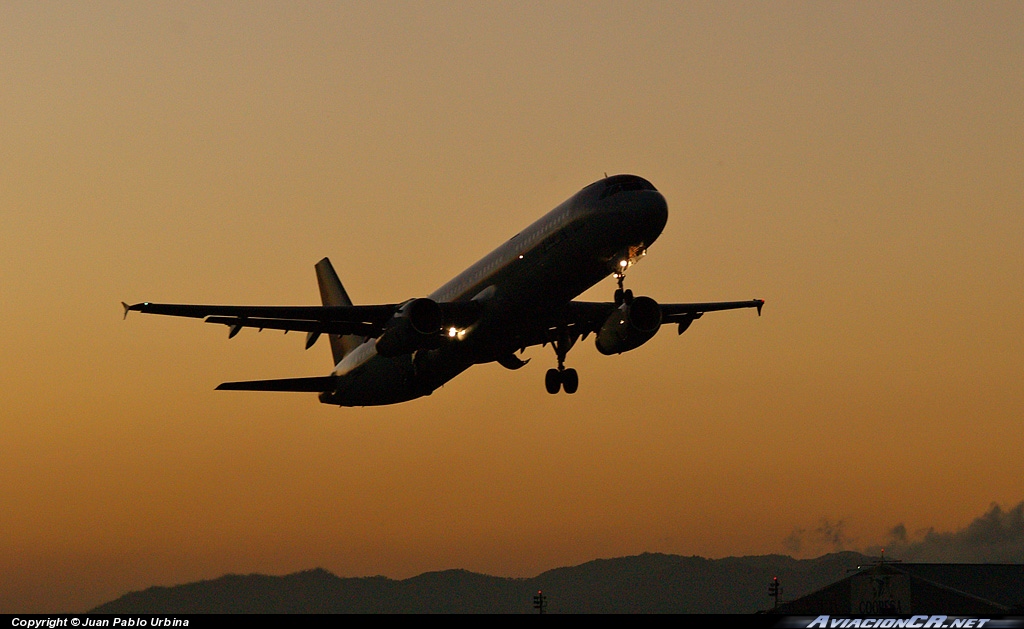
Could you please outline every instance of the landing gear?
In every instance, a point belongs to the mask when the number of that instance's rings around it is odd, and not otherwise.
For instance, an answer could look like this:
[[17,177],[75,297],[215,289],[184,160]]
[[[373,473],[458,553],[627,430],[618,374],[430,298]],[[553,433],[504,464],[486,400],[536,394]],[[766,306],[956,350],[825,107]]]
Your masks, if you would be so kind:
[[571,368],[561,370],[553,368],[547,371],[545,379],[545,385],[546,389],[549,394],[557,394],[560,389],[564,389],[567,394],[573,394],[578,390],[579,382],[578,374],[576,370]]
[[545,377],[545,386],[548,394],[557,394],[561,388],[568,394],[573,394],[578,390],[579,380],[577,371],[571,368],[565,369],[564,362],[566,356],[576,339],[568,333],[565,329],[561,329],[557,340],[552,341],[552,345],[555,350],[558,363],[557,369],[553,368],[548,370]]
[[563,390],[568,394],[573,394],[578,390],[579,382],[577,371],[572,367],[561,372]]
[[[573,394],[578,390],[579,378],[577,371],[571,368],[565,368],[564,363],[567,353],[578,338],[575,334],[570,334],[564,325],[558,328],[557,337],[551,341],[557,357],[558,366],[547,371],[545,377],[545,388],[549,394],[556,394],[562,389],[568,394]],[[621,260],[614,273],[618,286],[614,294],[614,302],[616,306],[631,305],[635,299],[632,290],[624,289],[625,272],[630,264],[627,260]],[[631,260],[633,253],[631,249]]]
[[545,384],[546,389],[549,394],[557,394],[561,387],[561,376],[562,372],[553,368],[546,371]]
[[614,302],[618,307],[624,303],[628,305],[632,304],[634,296],[632,291],[628,289],[624,290],[623,286],[624,282],[626,265],[624,263],[620,265],[620,270],[614,274],[617,281],[618,287],[614,294]]

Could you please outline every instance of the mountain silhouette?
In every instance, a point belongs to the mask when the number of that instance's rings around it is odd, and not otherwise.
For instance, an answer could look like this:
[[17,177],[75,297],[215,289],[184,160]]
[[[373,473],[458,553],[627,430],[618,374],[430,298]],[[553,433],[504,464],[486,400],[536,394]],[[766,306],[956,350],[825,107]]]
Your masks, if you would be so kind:
[[168,587],[154,587],[128,594],[92,609],[90,613],[120,614],[271,613],[536,613],[532,598],[540,589],[547,598],[547,613],[752,613],[772,606],[766,587],[773,577],[778,577],[783,587],[783,600],[793,599],[845,577],[847,571],[871,560],[855,552],[841,552],[803,561],[779,555],[710,559],[651,553],[622,558],[594,560],[577,566],[553,569],[532,578],[495,577],[457,569],[426,573],[399,581],[382,576],[341,578],[321,568],[282,576],[252,575],[228,575],[212,580]]

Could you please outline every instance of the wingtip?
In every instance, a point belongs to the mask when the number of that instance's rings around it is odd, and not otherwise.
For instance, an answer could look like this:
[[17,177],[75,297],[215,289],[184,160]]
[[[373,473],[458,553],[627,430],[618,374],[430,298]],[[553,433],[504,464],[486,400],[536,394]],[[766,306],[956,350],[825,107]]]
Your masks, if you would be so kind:
[[121,303],[124,309],[123,320],[125,320],[130,310],[130,305],[123,301]]
[[765,302],[763,299],[758,299],[754,301],[758,302],[757,303],[756,310],[757,308],[757,313],[759,317],[761,316],[761,312]]

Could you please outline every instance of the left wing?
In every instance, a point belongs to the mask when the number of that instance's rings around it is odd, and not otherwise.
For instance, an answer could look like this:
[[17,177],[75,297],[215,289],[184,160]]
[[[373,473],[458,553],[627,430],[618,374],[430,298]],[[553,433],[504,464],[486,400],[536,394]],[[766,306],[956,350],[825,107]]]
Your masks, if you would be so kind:
[[[234,336],[242,328],[272,329],[288,331],[301,331],[318,336],[322,334],[354,335],[377,337],[383,334],[388,324],[408,301],[401,304],[334,306],[243,306],[168,304],[145,302],[132,305],[122,302],[125,318],[130,311],[179,317],[204,318],[207,323],[224,324],[230,328],[229,338]],[[473,321],[479,315],[480,305],[476,302],[438,303],[443,324],[462,327]]]

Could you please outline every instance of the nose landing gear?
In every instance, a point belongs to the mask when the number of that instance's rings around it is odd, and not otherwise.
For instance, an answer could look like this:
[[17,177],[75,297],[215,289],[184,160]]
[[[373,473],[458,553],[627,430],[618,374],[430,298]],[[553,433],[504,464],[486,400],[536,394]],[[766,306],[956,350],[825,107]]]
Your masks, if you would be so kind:
[[614,294],[614,302],[616,306],[620,306],[624,303],[628,305],[632,303],[634,297],[632,291],[627,289],[625,291],[623,287],[625,276],[625,271],[628,266],[627,261],[622,261],[614,275],[617,281],[618,287]]

